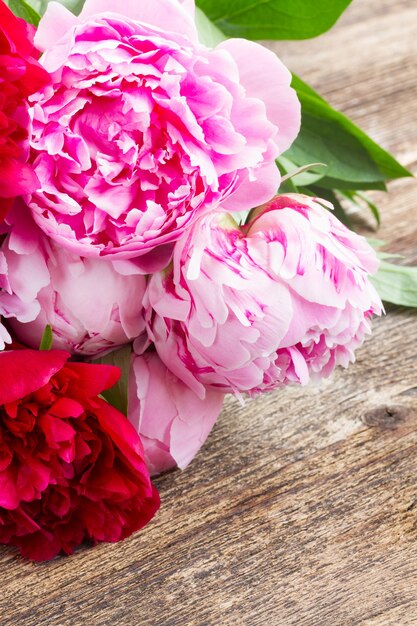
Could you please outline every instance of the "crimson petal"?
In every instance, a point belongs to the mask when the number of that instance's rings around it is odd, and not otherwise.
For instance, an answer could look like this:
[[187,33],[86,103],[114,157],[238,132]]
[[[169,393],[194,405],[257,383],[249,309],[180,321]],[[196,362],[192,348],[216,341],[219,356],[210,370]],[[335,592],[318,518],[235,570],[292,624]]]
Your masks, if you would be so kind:
[[2,405],[16,401],[36,391],[48,383],[52,376],[60,370],[70,356],[70,354],[64,351],[39,351],[26,349],[24,350],[8,351],[0,353],[0,362],[2,374],[2,378],[0,388],[0,404]]

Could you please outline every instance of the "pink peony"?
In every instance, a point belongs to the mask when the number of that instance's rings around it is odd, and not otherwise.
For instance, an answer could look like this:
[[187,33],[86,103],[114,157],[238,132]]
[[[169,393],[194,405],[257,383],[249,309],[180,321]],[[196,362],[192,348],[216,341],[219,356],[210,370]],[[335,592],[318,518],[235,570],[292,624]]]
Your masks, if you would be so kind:
[[[36,297],[39,290],[47,281],[44,269],[44,262],[39,263],[39,259],[37,255],[32,256],[33,247],[37,246],[37,239],[34,233],[39,230],[30,218],[19,210],[17,203],[7,217],[10,227],[14,215],[19,223],[9,236],[5,239],[0,247],[0,318],[17,320],[22,323],[33,322],[40,313],[40,305]],[[0,351],[4,350],[5,344],[13,342],[6,327],[0,322]],[[15,247],[16,254],[11,250],[10,246]],[[21,239],[27,237],[27,242]],[[2,228],[6,229],[4,223]]]
[[128,417],[138,432],[144,447],[145,460],[151,476],[160,473],[178,465],[182,469],[186,467],[194,457],[207,438],[222,408],[224,394],[213,390],[208,390],[204,399],[198,398],[195,393],[180,381],[162,362],[155,352],[148,352],[141,356],[134,356],[129,383],[129,402]]
[[52,76],[52,83],[33,98],[33,121],[32,160],[42,187],[30,198],[30,206],[37,222],[47,235],[83,256],[141,257],[141,268],[150,272],[166,265],[172,252],[172,244],[202,214],[221,203],[229,210],[245,210],[270,198],[279,186],[279,175],[275,163],[276,157],[290,146],[299,129],[301,107],[290,85],[291,75],[274,54],[256,43],[232,39],[211,50],[199,43],[193,16],[193,3],[174,0],[127,0],[121,4],[113,0],[87,0],[79,17],[75,17],[60,4],[51,2],[39,26],[35,42],[45,52],[41,61]]
[[378,263],[375,254],[365,239],[350,231],[317,201],[299,194],[276,198],[260,209],[242,231],[230,216],[215,214],[203,219],[175,245],[172,269],[152,276],[145,299],[150,333],[161,358],[178,377],[203,398],[207,386],[224,391],[256,393],[292,382],[304,384],[310,379],[328,376],[336,365],[348,366],[370,329],[370,317],[381,312],[381,302],[368,277],[376,271]]
[[[10,295],[10,287],[8,279],[7,263],[4,255],[0,250],[0,292],[5,294]],[[8,308],[0,302],[0,347],[0,351],[4,350],[6,343],[11,343],[11,338],[9,333],[2,323],[1,318],[5,314],[5,310]]]
[[[53,347],[84,355],[97,355],[130,341],[144,331],[145,325],[142,313],[142,302],[146,286],[145,276],[136,273],[123,275],[115,262],[83,258],[49,240],[23,212],[14,209],[11,217],[17,220],[1,248],[1,253],[4,265],[4,288],[0,290],[0,312],[6,317],[18,340],[33,348],[38,348],[47,323],[52,326],[54,339]],[[127,261],[121,269],[128,271]]]

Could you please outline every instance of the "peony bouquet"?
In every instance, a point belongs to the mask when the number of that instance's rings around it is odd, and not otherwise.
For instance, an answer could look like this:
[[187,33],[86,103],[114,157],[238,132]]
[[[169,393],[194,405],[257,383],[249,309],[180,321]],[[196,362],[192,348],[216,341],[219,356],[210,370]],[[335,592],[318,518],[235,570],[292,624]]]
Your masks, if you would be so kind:
[[[291,74],[275,54],[256,42],[241,38],[208,37],[208,21],[191,0],[85,0],[78,16],[60,3],[49,2],[39,23],[33,6],[14,1],[15,14],[0,0],[0,437],[0,543],[15,545],[27,558],[42,560],[73,551],[81,542],[119,541],[145,525],[159,509],[159,496],[149,477],[175,467],[185,468],[206,440],[219,414],[226,394],[233,394],[240,400],[291,384],[303,385],[330,375],[336,366],[348,367],[371,328],[372,316],[381,314],[382,303],[370,279],[379,266],[372,246],[335,217],[327,193],[323,199],[306,184],[289,189],[288,165],[301,166],[289,149],[299,134],[307,87],[293,84]],[[324,176],[314,165],[316,190]]]

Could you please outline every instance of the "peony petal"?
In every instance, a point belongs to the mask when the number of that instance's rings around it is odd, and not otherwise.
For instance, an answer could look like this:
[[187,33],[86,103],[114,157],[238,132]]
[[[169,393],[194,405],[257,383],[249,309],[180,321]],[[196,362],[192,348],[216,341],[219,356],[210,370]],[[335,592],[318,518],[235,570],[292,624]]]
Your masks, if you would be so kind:
[[301,120],[301,108],[295,91],[290,87],[291,79],[291,74],[275,54],[260,44],[243,39],[229,39],[219,44],[218,48],[228,50],[238,64],[240,75],[240,79],[249,96],[258,98],[264,102],[267,110],[268,119],[278,126],[278,143],[281,153],[288,149],[298,134]]
[[139,436],[135,429],[126,417],[113,407],[103,400],[99,400],[100,407],[99,418],[101,428],[110,435],[115,445],[117,445],[123,454],[136,469],[143,472],[143,481],[150,491],[151,485],[150,481],[143,458],[143,446]]
[[143,443],[146,463],[151,474],[155,475],[177,466],[183,469],[190,463],[207,438],[222,408],[224,397],[224,393],[208,390],[205,398],[201,399],[170,371],[155,352],[148,352],[143,355],[134,357],[131,369],[129,383],[129,401],[128,418],[139,434]]
[[172,32],[178,32],[193,41],[198,42],[198,37],[197,32],[190,9],[190,4],[188,0],[186,5],[179,3],[178,0],[160,0],[156,1],[142,0],[125,0],[122,5],[116,0],[86,0],[82,11],[79,18],[84,21],[87,18],[102,13],[111,12],[109,13],[121,14],[126,17],[155,26],[167,33]]
[[15,159],[3,159],[0,164],[0,198],[14,198],[19,195],[29,194],[39,188],[39,182],[38,178],[31,167]]
[[0,2],[0,24],[2,30],[12,44],[22,55],[27,56],[31,54],[33,47],[28,37],[27,24],[22,20],[16,17],[4,2]]
[[258,169],[255,180],[250,180],[248,172],[246,171],[240,174],[241,181],[236,191],[232,194],[222,203],[221,210],[235,212],[246,211],[256,207],[268,201],[277,193],[281,178],[277,165],[273,162],[264,165]]
[[111,365],[103,365],[87,363],[68,363],[66,367],[74,372],[75,376],[70,384],[71,388],[71,393],[73,393],[75,398],[80,395],[84,397],[90,398],[98,395],[104,391],[110,388],[119,380],[121,373],[119,368]]
[[179,0],[180,4],[182,4],[184,7],[193,17],[194,19],[195,13],[195,1],[193,0]]
[[[172,257],[173,249],[173,244],[166,244],[164,245],[160,245],[151,250],[147,253],[139,257],[130,259],[125,261],[114,261],[114,268],[122,274],[128,275],[127,272],[131,271],[134,265],[136,274],[152,274],[165,268],[169,263]],[[126,269],[127,267],[131,268],[130,270]]]
[[0,405],[16,401],[36,391],[48,383],[51,377],[59,371],[70,356],[69,353],[62,351],[38,351],[37,350],[20,350],[8,351],[0,353],[0,365],[2,373],[2,379],[0,387]]
[[180,469],[184,469],[192,460],[205,442],[211,431],[222,409],[225,394],[208,389],[205,399],[201,400],[189,389],[178,384],[173,389],[173,395],[176,403],[179,416],[173,423],[171,431],[171,441],[170,452]]
[[53,46],[69,31],[71,27],[78,23],[78,18],[60,3],[54,1],[47,3],[47,8],[44,15],[40,21],[35,36],[35,45],[39,50],[44,51]]

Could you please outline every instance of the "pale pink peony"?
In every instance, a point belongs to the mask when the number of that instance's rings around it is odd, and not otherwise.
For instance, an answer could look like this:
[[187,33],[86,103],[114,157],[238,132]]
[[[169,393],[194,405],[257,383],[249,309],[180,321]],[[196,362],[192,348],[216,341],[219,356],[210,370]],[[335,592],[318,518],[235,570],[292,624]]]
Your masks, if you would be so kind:
[[[3,292],[9,296],[10,294],[10,287],[8,279],[8,272],[7,263],[4,255],[0,250],[0,291]],[[9,333],[2,323],[1,321],[1,317],[4,317],[7,310],[7,306],[2,304],[0,300],[0,350],[4,350],[6,344],[11,342],[11,338]]]
[[[6,276],[7,280],[0,292],[0,311],[7,318],[16,338],[30,347],[38,348],[46,325],[52,326],[54,340],[53,347],[84,355],[98,355],[128,342],[144,331],[145,325],[142,310],[142,301],[146,286],[145,277],[136,271],[130,275],[121,274],[114,262],[83,258],[48,239],[22,210],[15,209],[10,217],[16,220],[1,248],[1,258],[7,271]],[[122,270],[129,270],[126,262]]]
[[208,389],[205,398],[201,399],[172,373],[162,362],[156,352],[147,352],[141,356],[135,355],[132,362],[129,384],[129,399],[128,418],[139,434],[144,447],[146,464],[152,476],[177,466],[184,469],[194,457],[207,438],[222,408],[224,393]]
[[[21,234],[28,235],[28,243],[23,243],[23,248],[20,244],[20,237],[18,232],[12,232],[2,244],[0,248],[0,351],[5,349],[5,344],[13,343],[9,332],[1,322],[1,318],[5,319],[17,320],[22,323],[33,322],[40,313],[40,305],[36,298],[40,285],[45,284],[46,278],[43,268],[44,263],[39,264],[39,260],[36,255],[32,258],[31,254],[33,250],[32,244],[34,240],[30,229],[38,230],[31,219],[23,215],[21,224],[18,230]],[[14,246],[20,255],[25,247],[24,258],[24,266],[20,262],[20,258],[15,254],[10,254],[9,245]],[[10,220],[19,209],[15,209],[6,219]],[[4,224],[1,230],[5,230]]]
[[173,243],[200,215],[221,203],[227,210],[242,211],[267,200],[278,190],[279,175],[275,162],[277,156],[287,149],[297,134],[300,122],[300,107],[295,92],[290,87],[291,75],[274,54],[257,43],[230,39],[211,50],[199,43],[193,16],[193,2],[134,0],[87,0],[79,17],[75,17],[60,4],[50,2],[37,30],[36,43],[44,53],[41,62],[52,75],[52,83],[33,98],[33,125],[32,160],[42,187],[31,197],[30,206],[37,222],[47,235],[83,256],[141,257],[136,261],[146,273],[162,267],[169,261]]
[[151,279],[145,299],[150,335],[161,358],[175,374],[202,398],[207,386],[224,391],[256,393],[293,382],[304,384],[311,379],[328,376],[337,364],[346,367],[370,330],[370,317],[381,312],[381,302],[368,277],[376,271],[378,263],[374,252],[365,239],[350,231],[316,200],[300,195],[290,195],[277,198],[258,210],[248,225],[241,230],[230,216],[215,214],[203,219],[175,245],[172,269],[155,274]]

